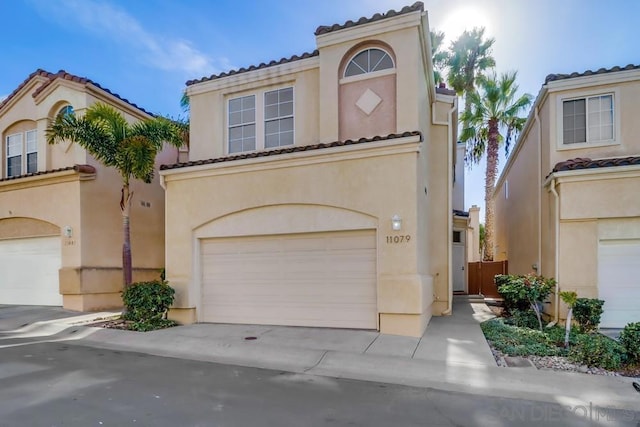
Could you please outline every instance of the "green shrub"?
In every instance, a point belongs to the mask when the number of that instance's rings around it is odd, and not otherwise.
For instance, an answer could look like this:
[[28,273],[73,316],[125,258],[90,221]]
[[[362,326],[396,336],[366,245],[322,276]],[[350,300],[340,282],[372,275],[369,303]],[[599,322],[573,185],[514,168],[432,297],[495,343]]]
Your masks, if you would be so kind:
[[620,334],[619,340],[621,344],[624,348],[626,353],[631,360],[635,362],[640,362],[640,322],[636,322],[627,324],[623,329]]
[[[547,336],[550,342],[559,347],[565,347],[566,330],[563,326],[556,325],[552,327],[545,327],[544,332]],[[576,329],[571,329],[569,336],[569,345],[574,345],[579,334]]]
[[600,323],[601,316],[603,311],[602,307],[604,303],[603,300],[592,298],[577,298],[573,310],[573,317],[578,324],[581,332],[588,333],[596,331]]
[[518,327],[522,327],[534,329],[538,329],[539,326],[537,317],[535,313],[530,309],[522,310],[516,309],[511,312],[511,316],[505,321],[510,324]]
[[495,276],[494,280],[500,294],[504,299],[505,309],[508,314],[512,314],[517,310],[521,311],[531,309],[535,313],[539,329],[542,330],[541,309],[541,305],[554,288],[556,282],[552,279],[547,279],[542,276],[537,276],[532,273],[527,275],[499,275]]
[[494,279],[497,289],[504,301],[504,305],[505,314],[510,315],[517,310],[521,311],[525,311],[529,309],[530,305],[525,295],[520,276],[508,275],[496,275]]
[[487,340],[491,342],[494,347],[506,355],[517,356],[536,355],[541,356],[553,356],[565,354],[563,349],[556,346],[554,342],[544,333],[536,329],[522,328],[506,324],[502,319],[492,319],[481,324],[481,327]]
[[159,320],[163,320],[168,309],[174,301],[175,290],[165,282],[155,281],[134,283],[125,290],[122,295],[123,301],[126,308],[125,318],[132,321],[152,324],[156,323],[160,324]]
[[569,353],[569,358],[574,361],[589,366],[593,366],[611,370],[615,370],[620,368],[622,364],[624,356],[624,348],[616,341],[598,333],[592,334],[582,334],[577,337],[575,345],[573,345]]

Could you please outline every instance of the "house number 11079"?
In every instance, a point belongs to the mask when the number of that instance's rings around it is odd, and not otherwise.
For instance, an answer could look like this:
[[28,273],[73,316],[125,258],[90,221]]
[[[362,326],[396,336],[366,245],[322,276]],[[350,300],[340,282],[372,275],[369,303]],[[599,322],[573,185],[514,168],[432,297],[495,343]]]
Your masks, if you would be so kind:
[[405,243],[410,241],[411,237],[410,235],[396,235],[394,236],[386,236],[386,243],[389,244],[394,244]]

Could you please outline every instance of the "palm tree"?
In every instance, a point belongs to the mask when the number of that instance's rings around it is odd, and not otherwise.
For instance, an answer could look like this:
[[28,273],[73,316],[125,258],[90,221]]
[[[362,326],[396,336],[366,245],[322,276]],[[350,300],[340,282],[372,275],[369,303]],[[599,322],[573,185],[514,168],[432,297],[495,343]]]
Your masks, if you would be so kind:
[[444,81],[443,74],[443,70],[446,68],[449,56],[448,52],[442,50],[442,46],[445,36],[445,32],[433,30],[430,33],[431,48],[432,62],[434,70],[434,79],[436,85]]
[[130,189],[130,181],[135,178],[149,184],[154,177],[155,158],[165,142],[179,147],[182,143],[179,128],[171,121],[162,117],[157,117],[132,124],[128,123],[122,114],[109,105],[97,103],[86,110],[85,116],[79,117],[73,114],[59,114],[49,125],[46,131],[46,137],[49,145],[64,141],[71,141],[77,143],[105,166],[114,168],[120,173],[122,180],[120,207],[122,214],[124,239],[122,256],[124,287],[128,287],[132,281],[132,271],[130,233],[130,212],[133,193]]
[[494,38],[484,39],[485,27],[475,27],[471,31],[465,30],[455,41],[451,43],[449,56],[447,64],[449,68],[449,72],[447,78],[449,86],[453,88],[459,96],[465,96],[465,106],[464,113],[470,110],[470,104],[469,95],[475,92],[477,80],[486,71],[495,67],[495,61],[491,54],[491,49],[495,40]]
[[[484,261],[493,261],[494,237],[494,215],[493,192],[498,169],[499,147],[503,142],[508,155],[511,138],[521,131],[526,119],[519,116],[531,103],[532,97],[529,93],[516,98],[518,86],[515,82],[517,72],[502,74],[499,79],[494,73],[488,77],[482,77],[477,80],[482,93],[474,92],[469,94],[470,110],[463,113],[461,117],[463,128],[461,135],[461,140],[467,143],[467,150],[466,159],[468,163],[477,164],[485,153],[487,157],[485,177],[485,244]],[[500,133],[501,129],[506,131],[504,138]]]

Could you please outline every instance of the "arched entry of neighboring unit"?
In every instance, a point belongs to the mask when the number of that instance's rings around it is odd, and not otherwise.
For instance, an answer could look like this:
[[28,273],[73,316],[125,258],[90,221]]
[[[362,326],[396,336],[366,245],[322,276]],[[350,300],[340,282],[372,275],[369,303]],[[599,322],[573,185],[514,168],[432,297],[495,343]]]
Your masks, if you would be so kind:
[[58,306],[62,305],[62,296],[59,292],[59,270],[61,266],[61,243],[59,227],[47,222],[30,218],[17,217],[13,218],[0,219],[0,304],[41,305]]

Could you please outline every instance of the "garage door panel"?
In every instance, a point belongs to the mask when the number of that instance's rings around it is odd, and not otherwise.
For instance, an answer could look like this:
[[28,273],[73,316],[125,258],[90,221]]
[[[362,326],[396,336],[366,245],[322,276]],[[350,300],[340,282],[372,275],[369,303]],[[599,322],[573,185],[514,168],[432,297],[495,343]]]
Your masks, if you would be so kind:
[[599,298],[605,301],[601,323],[601,327],[608,328],[623,328],[627,323],[640,321],[640,240],[632,239],[624,240],[600,241],[598,259],[598,292]]
[[0,240],[0,304],[45,305],[62,305],[62,297],[59,293],[59,283],[58,272],[61,265],[60,238],[56,237],[42,237],[23,239]]
[[376,267],[375,230],[350,232],[314,233],[292,235],[214,239],[202,241],[202,320],[211,322],[364,328],[377,328]]

